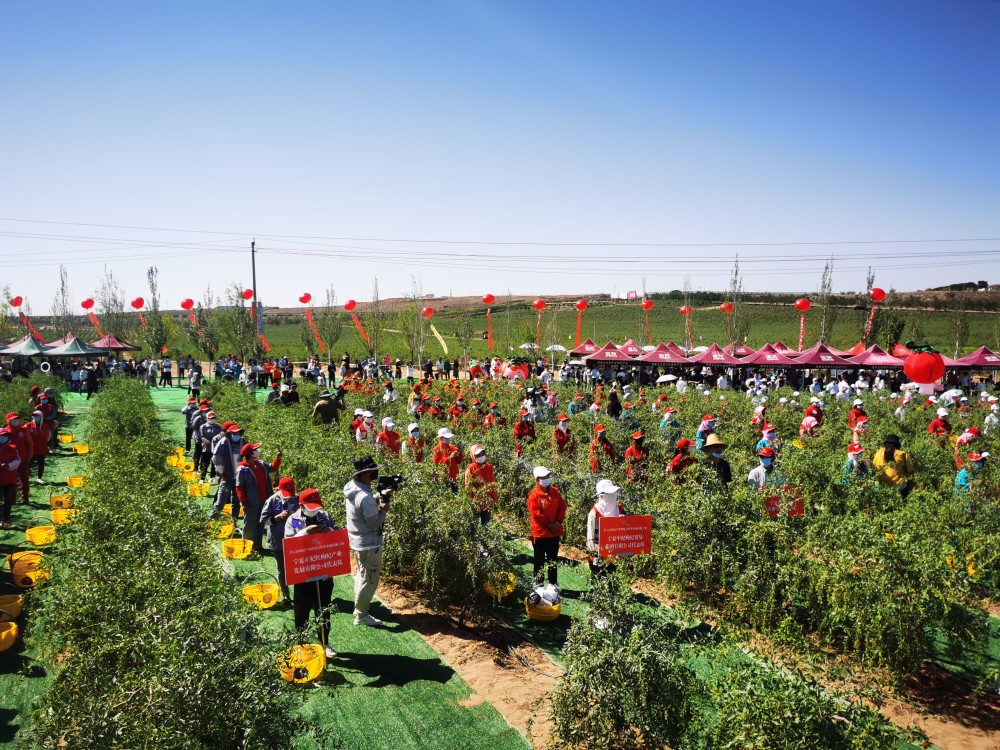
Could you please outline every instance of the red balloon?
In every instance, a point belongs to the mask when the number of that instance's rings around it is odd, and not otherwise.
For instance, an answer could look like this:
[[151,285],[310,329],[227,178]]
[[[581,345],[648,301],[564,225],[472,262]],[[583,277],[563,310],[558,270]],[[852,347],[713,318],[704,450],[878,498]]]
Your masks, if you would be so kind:
[[886,293],[883,289],[879,288],[872,288],[869,294],[872,301],[876,303],[880,303],[886,299]]
[[584,311],[588,308],[589,304],[586,299],[580,299],[575,305],[576,309],[580,312]]
[[312,297],[310,293],[303,293],[299,298],[299,302],[303,304],[307,304],[311,301]]
[[254,294],[253,289],[245,289],[242,293],[242,298],[249,301],[253,298]]
[[682,316],[688,316],[692,314],[693,308],[687,305],[685,305],[680,307],[679,311]]
[[943,376],[945,371],[944,360],[940,354],[927,352],[912,352],[904,361],[903,370],[913,383],[930,384],[935,382]]
[[131,305],[132,307],[137,310],[141,309],[144,305],[144,301],[142,297],[138,297],[131,301]]
[[168,352],[168,347],[164,345],[164,346],[161,347],[161,353],[163,354],[167,354]]
[[11,306],[15,308],[20,307],[23,302],[23,298],[20,296],[16,296],[9,300]]
[[646,299],[641,302],[641,308],[647,312],[653,309],[654,304],[652,300]]
[[432,318],[434,314],[434,309],[430,307],[424,307],[421,312],[422,317],[426,319]]
[[353,312],[357,306],[357,302],[352,299],[348,299],[344,305],[344,309],[349,312]]
[[734,308],[733,304],[730,302],[725,302],[719,305],[719,309],[722,313],[727,315],[732,313]]
[[492,294],[486,293],[482,298],[482,302],[487,305],[492,305],[495,301],[496,297]]
[[180,304],[181,308],[187,311],[191,310],[194,306],[194,301],[189,298],[184,300]]
[[92,309],[95,303],[92,298],[86,298],[81,303],[81,307],[86,310]]
[[798,298],[794,303],[795,308],[799,311],[805,313],[811,306],[810,300],[803,298]]
[[545,309],[547,305],[544,299],[536,299],[532,304],[533,308],[537,310],[537,311],[541,311]]

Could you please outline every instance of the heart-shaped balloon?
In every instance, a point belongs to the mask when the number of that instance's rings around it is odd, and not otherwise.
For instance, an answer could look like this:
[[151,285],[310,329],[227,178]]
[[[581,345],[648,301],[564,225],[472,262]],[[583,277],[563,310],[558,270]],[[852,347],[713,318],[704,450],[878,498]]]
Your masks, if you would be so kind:
[[352,299],[348,299],[344,305],[344,309],[349,312],[353,312],[357,306],[357,302]]
[[435,312],[433,308],[428,306],[423,308],[421,313],[423,318],[428,319],[432,318]]
[[194,301],[189,298],[184,300],[180,304],[181,308],[187,311],[191,310],[194,306]]
[[23,302],[23,298],[20,296],[16,296],[10,299],[10,305],[15,308],[20,307]]
[[131,301],[131,305],[132,307],[137,310],[141,309],[144,305],[144,300],[142,297],[138,297]]
[[254,294],[253,290],[249,289],[245,289],[242,293],[243,300],[250,300],[253,298]]
[[482,298],[482,302],[487,305],[492,305],[495,301],[496,297],[492,294],[486,293]]
[[307,304],[311,301],[312,297],[310,293],[303,293],[299,298],[299,302],[303,304]]
[[81,303],[81,307],[86,310],[90,310],[94,306],[95,302],[92,298],[86,298]]

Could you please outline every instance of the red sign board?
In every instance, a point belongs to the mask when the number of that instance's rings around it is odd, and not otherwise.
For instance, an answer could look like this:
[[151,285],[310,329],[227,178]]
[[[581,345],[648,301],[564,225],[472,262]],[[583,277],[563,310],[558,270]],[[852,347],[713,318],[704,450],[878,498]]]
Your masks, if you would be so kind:
[[611,558],[647,554],[651,553],[651,515],[641,516],[617,516],[601,517],[599,527],[599,549],[601,558]]
[[341,529],[284,539],[283,546],[286,583],[291,585],[350,573],[350,550],[347,529]]
[[777,518],[783,499],[788,503],[788,513],[789,517],[802,517],[804,514],[804,506],[802,498],[794,488],[789,486],[780,487],[784,494],[771,496],[765,499],[765,508],[766,512],[770,518]]

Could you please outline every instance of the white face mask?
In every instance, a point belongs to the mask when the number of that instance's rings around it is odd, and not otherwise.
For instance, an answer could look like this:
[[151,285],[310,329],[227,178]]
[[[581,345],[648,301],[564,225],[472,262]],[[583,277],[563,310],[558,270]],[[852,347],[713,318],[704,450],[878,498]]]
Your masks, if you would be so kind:
[[481,455],[477,455],[475,459],[477,464],[483,464],[486,462],[486,458],[485,454],[479,454]]
[[564,433],[568,431],[568,424],[564,423],[565,422],[560,422],[557,427],[558,427],[559,431],[560,431]]
[[546,488],[550,486],[552,481],[551,477],[548,478],[538,479],[540,487]]
[[309,510],[303,508],[303,515],[308,518],[313,518],[317,516],[319,512],[319,509]]

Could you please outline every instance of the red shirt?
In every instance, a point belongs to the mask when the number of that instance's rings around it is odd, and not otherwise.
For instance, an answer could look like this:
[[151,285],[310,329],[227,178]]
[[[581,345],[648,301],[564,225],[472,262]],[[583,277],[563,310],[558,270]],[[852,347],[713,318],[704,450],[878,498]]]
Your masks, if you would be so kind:
[[557,488],[551,485],[547,488],[542,488],[536,484],[529,494],[527,500],[527,505],[531,523],[531,537],[536,538],[551,538],[560,536],[551,532],[547,527],[551,523],[564,521],[567,509],[566,504]]
[[823,418],[823,411],[818,406],[812,405],[805,410],[804,416],[810,416],[814,417],[817,421],[817,426],[822,426]]
[[553,432],[553,440],[557,454],[572,454],[575,444],[570,431],[562,432],[556,427]]
[[492,510],[496,505],[499,499],[493,466],[488,462],[481,464],[474,462],[468,465],[465,474],[465,483],[467,492],[480,511]]
[[40,426],[31,421],[27,428],[33,444],[33,456],[44,456],[48,455],[49,449],[49,442],[51,438],[51,429],[43,422]]
[[625,452],[626,469],[629,482],[635,482],[644,480],[650,452],[648,448],[639,448],[633,444]]
[[440,441],[434,446],[433,453],[433,464],[445,466],[447,478],[451,481],[457,481],[461,462],[461,458],[459,450],[455,445],[441,443]]
[[[260,460],[251,463],[247,461],[242,461],[238,464],[250,468],[254,476],[257,486],[257,496],[262,503],[268,498],[267,485],[267,476]],[[237,495],[242,505],[246,505],[247,500],[244,487],[238,486],[236,488]]]
[[20,425],[16,427],[11,426],[8,420],[8,426],[11,432],[10,438],[10,442],[15,445],[22,462],[26,464],[33,458],[33,440],[26,428]]
[[849,413],[848,424],[849,428],[853,428],[857,425],[859,417],[866,416],[864,410],[860,408],[856,407],[851,409]]
[[936,418],[929,424],[927,433],[931,435],[941,436],[950,435],[952,429],[950,424],[946,419],[940,418]]
[[609,441],[603,441],[597,438],[590,444],[589,453],[589,464],[592,472],[598,473],[605,469],[611,469],[616,460],[616,453],[613,444]]
[[422,439],[415,439],[409,436],[405,442],[408,447],[409,455],[413,455],[413,461],[416,463],[422,462],[424,455],[425,441]]
[[9,442],[5,445],[0,447],[0,485],[16,485],[19,479],[18,470],[3,468],[6,464],[18,461],[20,457],[17,449],[13,442]]
[[392,431],[384,430],[376,436],[377,443],[382,446],[388,451],[399,456],[401,449],[401,445],[399,433]]
[[670,462],[667,471],[668,474],[675,475],[679,474],[688,467],[696,463],[696,458],[682,454],[678,454],[673,457]]

